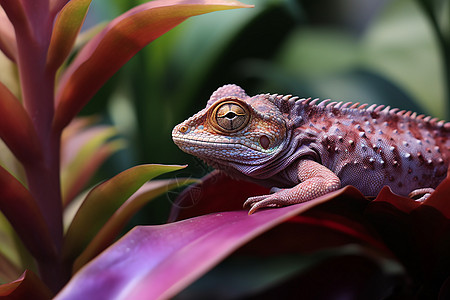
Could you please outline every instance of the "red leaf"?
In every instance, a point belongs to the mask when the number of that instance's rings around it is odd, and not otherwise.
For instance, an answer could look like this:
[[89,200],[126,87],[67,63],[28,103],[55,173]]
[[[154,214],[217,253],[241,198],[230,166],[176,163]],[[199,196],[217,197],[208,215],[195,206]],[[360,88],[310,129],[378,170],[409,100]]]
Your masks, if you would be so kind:
[[214,11],[244,7],[250,7],[236,1],[214,0],[156,0],[138,6],[134,8],[113,20],[106,28],[89,42],[81,51],[63,75],[60,84],[57,94],[57,105],[54,123],[55,130],[62,130],[110,77],[127,61],[146,45],[189,17]]
[[410,274],[420,286],[419,298],[436,298],[441,285],[450,274],[450,237],[448,233],[450,229],[450,224],[448,198],[450,181],[445,179],[424,203],[420,203],[411,199],[397,196],[385,189],[378,195],[377,200],[368,205],[366,213],[386,243],[407,268]]
[[47,300],[52,298],[52,294],[45,284],[30,270],[26,270],[21,277],[14,281],[6,284],[0,285],[0,299],[17,300],[29,299],[38,300]]
[[409,213],[421,205],[421,203],[407,197],[397,195],[393,193],[389,187],[385,186],[379,193],[377,197],[370,205],[377,206],[382,206],[386,203],[394,207],[398,210],[405,213]]
[[0,120],[0,137],[5,143],[18,160],[25,164],[34,162],[40,159],[41,155],[41,147],[35,130],[30,118],[22,105],[16,97],[11,93],[7,87],[0,83],[0,110],[2,113]]
[[0,210],[10,222],[23,242],[32,254],[37,258],[47,258],[57,252],[53,247],[53,243],[50,237],[49,230],[40,210],[32,196],[26,188],[10,174],[0,166]]
[[[436,189],[431,195],[423,204],[423,206],[430,206],[436,209],[444,216],[448,219],[450,219],[450,177],[447,177]],[[449,174],[450,176],[450,171]]]
[[244,201],[249,197],[257,195],[269,194],[269,189],[263,187],[254,183],[232,179],[232,178],[219,171],[214,171],[202,179],[201,183],[195,184],[188,187],[178,196],[173,205],[171,213],[169,218],[169,222],[207,214],[209,213],[218,212],[238,210],[242,210]]

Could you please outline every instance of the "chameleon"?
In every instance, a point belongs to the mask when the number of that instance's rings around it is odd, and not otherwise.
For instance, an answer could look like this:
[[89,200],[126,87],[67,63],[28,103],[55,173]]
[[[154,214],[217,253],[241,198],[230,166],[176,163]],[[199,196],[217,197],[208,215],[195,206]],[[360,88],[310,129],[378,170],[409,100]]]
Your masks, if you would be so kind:
[[172,132],[173,141],[181,150],[198,157],[214,168],[221,170],[232,177],[252,181],[272,189],[270,194],[251,197],[245,201],[244,206],[249,208],[249,215],[262,208],[284,206],[308,201],[348,185],[354,186],[367,196],[375,196],[386,185],[396,194],[417,198],[423,202],[446,176],[450,158],[450,123],[424,115],[382,105],[372,105],[305,98],[290,95],[262,94],[250,97],[240,86],[230,84],[221,87],[212,94],[205,108],[185,121],[175,126]]

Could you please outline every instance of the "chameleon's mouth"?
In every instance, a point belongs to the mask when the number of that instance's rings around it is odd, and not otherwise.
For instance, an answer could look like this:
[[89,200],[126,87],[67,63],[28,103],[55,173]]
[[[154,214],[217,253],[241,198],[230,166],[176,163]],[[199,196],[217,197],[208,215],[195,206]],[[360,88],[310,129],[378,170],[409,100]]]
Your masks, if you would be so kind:
[[[183,137],[175,136],[175,134],[172,138],[175,144],[181,148],[183,150],[187,149],[188,148],[196,147],[199,149],[209,149],[228,148],[232,149],[237,147],[248,148],[252,148],[245,145],[239,143],[235,143],[231,141],[229,142],[219,142],[215,141],[213,142],[209,140],[209,141],[199,139],[195,139]],[[192,151],[195,149],[191,149]]]

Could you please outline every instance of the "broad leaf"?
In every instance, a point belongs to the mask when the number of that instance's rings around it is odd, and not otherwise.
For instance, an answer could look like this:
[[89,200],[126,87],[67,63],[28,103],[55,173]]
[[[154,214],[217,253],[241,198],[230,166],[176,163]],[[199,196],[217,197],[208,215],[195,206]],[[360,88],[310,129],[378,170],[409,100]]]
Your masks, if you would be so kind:
[[81,299],[88,296],[98,299],[149,299],[168,298],[172,297],[227,256],[257,236],[282,223],[290,218],[331,199],[338,199],[342,196],[353,198],[362,198],[361,194],[353,188],[348,187],[311,201],[287,207],[261,211],[249,216],[245,210],[212,214],[163,225],[137,227],[131,231],[78,272],[55,299]]
[[89,42],[82,50],[62,76],[57,94],[57,105],[54,125],[56,130],[62,130],[109,78],[126,62],[147,44],[174,27],[189,17],[215,11],[235,8],[250,7],[236,1],[214,0],[156,0],[136,7],[116,18],[100,33]]
[[410,275],[419,286],[415,287],[417,291],[416,298],[430,299],[437,298],[441,286],[450,275],[450,238],[448,233],[450,228],[450,219],[448,213],[448,195],[450,188],[450,180],[447,178],[439,185],[429,198],[422,203],[407,198],[396,196],[386,188],[379,194],[377,198],[367,206],[366,215],[391,250],[407,268]]
[[59,13],[54,26],[53,30],[47,58],[47,67],[54,72],[62,64],[69,54],[83,23],[92,0],[70,0]]
[[172,179],[168,180],[154,180],[149,182],[144,185],[123,204],[111,217],[97,234],[79,257],[75,260],[73,271],[75,272],[106,248],[112,244],[117,236],[126,224],[136,212],[140,210],[143,206],[156,197],[166,192],[171,189],[184,185],[198,181],[194,179]]
[[63,253],[64,258],[71,260],[78,256],[108,220],[125,201],[130,197],[147,181],[159,175],[184,168],[184,166],[158,165],[141,165],[126,170],[91,190],[77,212],[68,229],[64,240]]
[[20,102],[9,90],[9,89],[0,82],[0,111],[2,112],[2,116],[0,119],[0,137],[9,148],[14,155],[24,164],[31,163],[41,158],[41,147],[35,130],[29,116]]

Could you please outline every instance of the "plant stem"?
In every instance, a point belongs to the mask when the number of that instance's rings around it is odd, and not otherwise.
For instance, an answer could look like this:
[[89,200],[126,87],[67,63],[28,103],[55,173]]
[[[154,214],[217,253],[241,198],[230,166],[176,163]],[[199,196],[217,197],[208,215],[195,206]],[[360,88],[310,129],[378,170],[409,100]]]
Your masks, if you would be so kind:
[[16,34],[18,53],[18,64],[24,105],[35,127],[40,143],[43,156],[41,161],[35,161],[24,165],[27,177],[29,191],[30,191],[40,208],[48,226],[54,244],[48,246],[56,256],[41,258],[37,261],[42,279],[55,293],[63,286],[68,279],[68,272],[61,262],[61,253],[63,237],[62,206],[60,183],[60,134],[55,134],[51,131],[54,113],[54,94],[55,76],[54,72],[49,72],[46,67],[47,55],[52,29],[52,18],[48,16],[42,16],[42,28],[34,31],[27,26],[16,28]]

